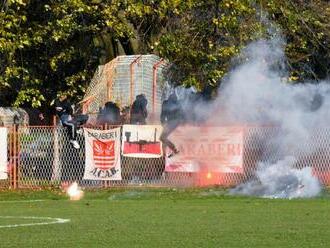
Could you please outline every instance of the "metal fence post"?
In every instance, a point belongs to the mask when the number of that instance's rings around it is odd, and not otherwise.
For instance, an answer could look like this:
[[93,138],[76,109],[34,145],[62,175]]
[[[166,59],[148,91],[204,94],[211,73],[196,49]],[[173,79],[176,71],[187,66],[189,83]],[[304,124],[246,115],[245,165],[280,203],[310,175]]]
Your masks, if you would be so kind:
[[17,189],[17,177],[18,175],[17,170],[18,168],[17,169],[18,158],[17,160],[18,152],[18,141],[17,143],[18,137],[17,138],[18,134],[17,126],[18,125],[14,124],[13,129],[13,188],[16,189]]
[[142,56],[143,55],[139,55],[136,59],[132,60],[134,61],[130,63],[130,106],[131,106],[134,100],[134,64],[138,63]]
[[56,126],[53,126],[53,132],[54,140],[53,138],[54,144],[54,155],[53,168],[52,177],[52,181],[60,180],[61,176],[61,171],[59,153],[59,145],[58,130]]
[[164,59],[160,59],[158,62],[153,65],[153,78],[152,101],[152,111],[154,115],[155,113],[156,97],[157,78],[158,67],[163,63],[164,63]]

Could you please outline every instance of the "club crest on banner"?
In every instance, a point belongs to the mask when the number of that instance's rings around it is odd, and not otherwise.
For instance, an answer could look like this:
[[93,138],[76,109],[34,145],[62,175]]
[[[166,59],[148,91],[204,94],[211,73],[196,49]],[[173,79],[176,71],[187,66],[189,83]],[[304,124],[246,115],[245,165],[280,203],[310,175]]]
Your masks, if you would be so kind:
[[96,169],[97,168],[101,170],[107,170],[114,167],[115,157],[115,153],[114,149],[115,143],[114,141],[107,141],[93,140],[93,156]]
[[88,129],[84,128],[85,138],[85,148],[86,154],[84,179],[97,180],[121,180],[120,150],[120,128],[113,129],[109,130],[100,130]]

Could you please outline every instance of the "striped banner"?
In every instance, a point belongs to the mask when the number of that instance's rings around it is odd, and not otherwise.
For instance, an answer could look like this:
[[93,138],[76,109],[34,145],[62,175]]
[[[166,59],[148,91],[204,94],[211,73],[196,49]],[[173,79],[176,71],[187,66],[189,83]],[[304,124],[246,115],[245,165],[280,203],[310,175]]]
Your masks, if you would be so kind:
[[162,132],[162,125],[123,125],[122,140],[122,155],[126,157],[145,158],[159,158],[163,156],[162,144],[160,140],[160,136]]

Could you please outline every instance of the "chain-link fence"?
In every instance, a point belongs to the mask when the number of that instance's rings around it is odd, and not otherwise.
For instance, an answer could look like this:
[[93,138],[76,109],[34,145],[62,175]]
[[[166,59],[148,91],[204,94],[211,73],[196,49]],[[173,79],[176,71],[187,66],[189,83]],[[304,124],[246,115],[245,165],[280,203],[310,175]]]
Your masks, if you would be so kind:
[[76,181],[81,185],[88,187],[130,186],[152,185],[153,186],[193,186],[194,178],[192,174],[183,173],[179,173],[168,175],[164,172],[165,164],[164,157],[158,158],[139,158],[121,157],[122,180],[118,181],[110,181],[84,180],[83,178],[85,167],[85,143],[83,134],[79,132],[77,141],[81,144],[81,149],[76,149],[69,143],[69,139],[65,128],[59,127],[26,127],[19,129],[18,133],[19,139],[18,182],[18,187],[22,188],[29,187],[58,186],[65,182],[71,182]]
[[0,187],[27,188],[50,186],[58,187],[64,182],[70,182],[77,181],[80,185],[87,187],[146,186],[187,187],[198,186],[215,185],[230,186],[239,184],[255,177],[255,172],[260,162],[271,164],[287,156],[295,156],[294,168],[312,167],[314,173],[323,184],[330,185],[330,129],[318,129],[303,143],[293,146],[279,142],[277,137],[283,137],[283,131],[275,127],[250,127],[244,129],[243,173],[211,173],[207,171],[201,171],[197,173],[165,172],[165,158],[143,158],[121,157],[121,172],[122,180],[115,181],[83,180],[85,165],[85,145],[84,136],[81,132],[78,137],[81,148],[77,150],[72,147],[67,136],[66,128],[58,127],[19,127],[16,131],[13,127],[8,129],[8,168],[9,178],[5,180],[0,180]]
[[258,164],[274,165],[280,160],[290,157],[294,160],[292,167],[297,169],[301,169],[307,167],[311,167],[314,176],[318,177],[321,183],[326,185],[330,185],[330,128],[314,129],[308,136],[302,137],[294,137],[286,138],[290,134],[283,130],[277,127],[252,127],[246,129],[244,144],[244,170],[245,180],[254,177]]
[[153,121],[154,117],[159,116],[162,100],[162,95],[166,80],[165,75],[168,65],[164,60],[155,55],[131,55],[129,56],[119,56],[107,64],[99,66],[93,77],[84,97],[81,103],[83,107],[83,112],[88,113],[91,117],[89,120],[90,123],[95,123],[96,119],[94,118],[101,108],[103,108],[106,102],[111,101],[117,104],[122,109],[131,106],[137,95],[144,93],[148,101],[147,109],[150,114],[150,121]]
[[4,157],[6,161],[7,159],[7,164],[5,170],[6,171],[2,171],[3,175],[5,175],[5,179],[1,179],[0,182],[0,189],[3,189],[12,188],[16,181],[17,177],[17,172],[16,168],[17,160],[17,138],[16,129],[12,126],[5,126],[1,128],[6,128],[7,132],[6,131],[7,140],[3,142],[4,141],[0,142],[2,146],[4,143],[7,147],[7,152],[6,156],[1,155],[2,159]]

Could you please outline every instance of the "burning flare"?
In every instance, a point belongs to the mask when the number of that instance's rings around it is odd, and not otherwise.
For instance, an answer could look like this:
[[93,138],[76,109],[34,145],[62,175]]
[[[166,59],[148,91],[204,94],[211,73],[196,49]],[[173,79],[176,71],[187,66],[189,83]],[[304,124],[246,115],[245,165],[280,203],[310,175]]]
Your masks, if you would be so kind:
[[84,194],[84,193],[79,187],[77,183],[78,182],[76,182],[72,183],[69,187],[68,186],[67,193],[70,198],[70,200],[75,201],[82,199],[82,198]]

